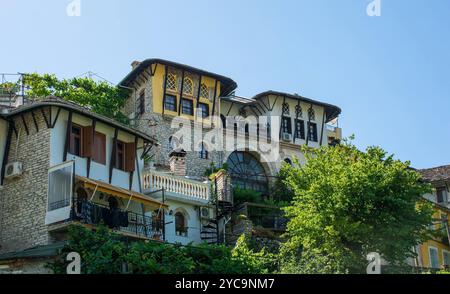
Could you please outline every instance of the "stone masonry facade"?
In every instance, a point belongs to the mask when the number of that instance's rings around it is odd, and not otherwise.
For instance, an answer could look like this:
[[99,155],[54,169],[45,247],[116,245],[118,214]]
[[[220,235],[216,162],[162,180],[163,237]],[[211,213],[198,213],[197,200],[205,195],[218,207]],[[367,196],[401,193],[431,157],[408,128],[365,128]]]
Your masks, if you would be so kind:
[[[123,109],[124,113],[131,119],[134,127],[147,134],[156,138],[160,145],[151,151],[152,160],[159,169],[169,169],[169,158],[168,156],[172,149],[169,143],[169,139],[178,130],[171,127],[173,116],[157,114],[153,112],[153,99],[152,95],[153,91],[152,79],[147,79],[146,82],[139,87],[135,85],[136,90],[132,92]],[[213,151],[209,152],[208,159],[203,159],[199,157],[199,151],[187,151],[186,160],[186,175],[192,177],[203,177],[205,172],[213,163],[216,167],[220,167],[225,159],[223,152],[217,151]],[[145,113],[141,115],[138,114],[139,96],[145,90]],[[192,79],[195,81],[194,86],[195,92],[199,85],[197,79]],[[201,142],[192,142],[192,144],[198,144]],[[193,145],[191,150],[195,150]]]
[[37,132],[30,112],[23,115],[29,131],[29,135],[27,135],[24,125],[20,116],[14,118],[15,126],[17,131],[18,139],[13,131],[8,160],[9,163],[17,161],[23,163],[23,174],[20,178],[5,180],[4,186],[0,190],[0,253],[18,251],[39,245],[47,245],[50,241],[50,237],[45,224],[45,220],[47,201],[48,173],[50,158],[50,129],[48,129],[41,112],[36,112],[35,115],[39,131]]

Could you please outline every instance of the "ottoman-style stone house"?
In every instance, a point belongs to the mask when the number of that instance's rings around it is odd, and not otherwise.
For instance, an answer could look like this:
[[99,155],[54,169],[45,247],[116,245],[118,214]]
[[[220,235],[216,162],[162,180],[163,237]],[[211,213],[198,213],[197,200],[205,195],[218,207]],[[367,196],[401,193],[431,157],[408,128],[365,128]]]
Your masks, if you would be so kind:
[[65,238],[66,227],[72,223],[79,223],[89,227],[94,227],[102,221],[120,233],[133,238],[153,239],[164,240],[163,212],[167,205],[141,193],[141,174],[144,163],[141,155],[157,143],[152,137],[117,123],[107,118],[89,111],[74,104],[51,98],[43,101],[25,105],[0,116],[0,157],[1,167],[0,190],[0,252],[18,251],[38,245],[46,245]]

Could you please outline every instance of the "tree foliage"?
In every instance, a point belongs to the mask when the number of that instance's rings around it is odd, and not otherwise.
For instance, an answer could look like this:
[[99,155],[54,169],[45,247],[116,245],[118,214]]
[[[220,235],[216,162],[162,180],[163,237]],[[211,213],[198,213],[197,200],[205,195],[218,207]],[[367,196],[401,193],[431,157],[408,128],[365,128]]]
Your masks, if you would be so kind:
[[274,264],[275,258],[263,251],[255,252],[250,249],[244,236],[240,237],[234,249],[223,245],[212,245],[204,244],[196,246],[191,245],[185,246],[150,241],[146,242],[140,241],[126,242],[123,237],[114,233],[104,226],[100,226],[95,232],[80,226],[70,226],[68,243],[64,248],[59,258],[48,265],[55,273],[64,274],[68,263],[64,257],[70,252],[76,252],[80,254],[82,263],[81,270],[83,274],[115,274],[124,273],[124,268],[128,268],[127,273],[140,274],[240,274],[267,273],[275,268]]
[[405,259],[413,255],[412,247],[430,238],[430,233],[427,226],[432,223],[432,207],[423,200],[422,195],[430,191],[430,186],[420,181],[420,175],[409,167],[409,163],[396,160],[379,147],[370,147],[363,153],[350,143],[346,142],[343,145],[312,150],[303,148],[308,163],[302,167],[296,161],[294,167],[287,168],[285,183],[294,194],[293,204],[285,209],[287,216],[291,219],[288,225],[286,236],[288,240],[282,247],[281,251],[283,262],[282,268],[284,272],[305,273],[364,273],[367,265],[366,257],[369,252],[378,252],[388,263],[399,265],[404,263]]
[[127,90],[111,85],[105,81],[101,81],[97,82],[92,79],[87,77],[83,77],[68,79],[58,79],[55,75],[47,74],[40,75],[36,73],[25,75],[24,79],[27,87],[27,95],[36,99],[42,99],[48,96],[55,96],[78,104],[100,114],[116,120],[122,123],[128,124],[128,118],[121,112],[121,108],[123,107],[127,97]]

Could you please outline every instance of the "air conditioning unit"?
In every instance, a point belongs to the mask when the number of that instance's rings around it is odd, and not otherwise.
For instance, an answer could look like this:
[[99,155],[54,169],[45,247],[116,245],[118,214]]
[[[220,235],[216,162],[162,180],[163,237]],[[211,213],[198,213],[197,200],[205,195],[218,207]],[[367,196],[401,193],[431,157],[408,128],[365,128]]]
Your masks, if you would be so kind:
[[292,135],[288,133],[283,133],[282,136],[282,140],[284,141],[288,141],[289,143],[292,139]]
[[214,210],[212,208],[206,207],[201,207],[200,212],[200,217],[203,219],[212,219],[214,215]]
[[5,179],[10,179],[19,177],[22,175],[23,169],[22,163],[18,162],[13,162],[6,165],[5,174]]

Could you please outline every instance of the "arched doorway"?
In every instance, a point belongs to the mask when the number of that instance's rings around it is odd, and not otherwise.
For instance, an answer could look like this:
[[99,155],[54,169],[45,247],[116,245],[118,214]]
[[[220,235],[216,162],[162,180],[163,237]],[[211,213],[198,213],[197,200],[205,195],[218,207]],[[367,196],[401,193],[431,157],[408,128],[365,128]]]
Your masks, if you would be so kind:
[[233,185],[239,187],[243,189],[247,189],[259,192],[263,195],[267,195],[268,191],[268,179],[264,168],[256,157],[254,157],[251,153],[247,152],[235,151],[228,158],[227,162],[228,168],[228,172],[231,177]]

